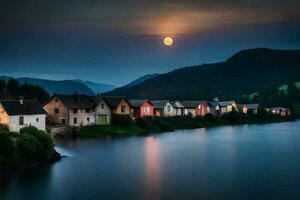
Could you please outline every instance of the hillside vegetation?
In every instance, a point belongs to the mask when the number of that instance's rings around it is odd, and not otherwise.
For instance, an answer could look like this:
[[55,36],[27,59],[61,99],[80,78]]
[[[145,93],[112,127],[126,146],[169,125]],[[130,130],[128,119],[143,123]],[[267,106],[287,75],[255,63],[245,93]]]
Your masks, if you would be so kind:
[[282,50],[260,49],[252,49],[239,52],[224,62],[212,64],[206,64],[178,69],[168,73],[156,76],[131,87],[120,87],[104,95],[119,95],[126,96],[130,98],[168,99],[196,100],[205,99],[210,99],[218,95],[223,99],[236,98],[241,95],[245,94],[249,94],[260,90],[269,88],[269,86],[286,84],[290,81],[296,81],[300,80],[300,50]]
[[19,99],[20,95],[26,99],[37,99],[41,104],[45,102],[49,99],[49,93],[44,89],[42,87],[29,84],[25,83],[24,84],[20,84],[17,80],[13,79],[9,79],[8,81],[2,80],[0,80],[0,99],[11,100]]

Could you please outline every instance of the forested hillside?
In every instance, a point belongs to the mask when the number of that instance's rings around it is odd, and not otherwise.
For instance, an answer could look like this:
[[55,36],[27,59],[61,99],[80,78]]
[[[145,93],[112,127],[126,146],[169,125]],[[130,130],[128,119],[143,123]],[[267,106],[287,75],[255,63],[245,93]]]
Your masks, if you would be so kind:
[[9,79],[8,81],[2,80],[0,80],[0,99],[13,100],[18,99],[22,96],[25,99],[36,99],[42,104],[47,101],[48,97],[49,99],[49,94],[46,90],[39,86],[35,86],[30,84],[24,83],[26,84],[20,84],[17,80],[13,79]]
[[123,95],[132,98],[168,99],[181,99],[185,100],[208,99],[219,96],[223,99],[236,98],[244,94],[249,94],[261,90],[266,89],[274,85],[280,85],[285,84],[291,81],[300,81],[300,50],[282,50],[260,49],[252,49],[239,52],[224,62],[212,64],[206,64],[195,66],[182,68],[168,73],[159,75],[131,87],[120,87],[104,95]]

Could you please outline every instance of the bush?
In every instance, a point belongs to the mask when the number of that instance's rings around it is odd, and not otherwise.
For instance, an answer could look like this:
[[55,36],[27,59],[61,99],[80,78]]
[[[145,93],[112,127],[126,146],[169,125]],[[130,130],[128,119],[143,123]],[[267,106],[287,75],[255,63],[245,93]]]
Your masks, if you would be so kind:
[[125,115],[113,114],[112,117],[112,122],[114,125],[125,126],[130,126],[134,125],[134,123],[131,117],[129,116],[131,115]]
[[39,160],[42,156],[41,149],[42,151],[42,146],[34,136],[26,133],[23,133],[20,138],[20,140],[18,146],[18,151],[21,156],[26,160]]
[[19,130],[20,134],[28,133],[28,134],[37,132],[38,130],[36,127],[32,126],[27,126],[29,127],[25,127],[21,129],[20,128],[20,132]]
[[1,162],[1,158],[5,160],[3,161],[9,161],[13,159],[15,154],[16,149],[14,143],[10,137],[8,132],[0,132],[0,160]]
[[27,134],[33,136],[36,141],[38,142],[39,154],[40,158],[46,158],[50,155],[49,154],[53,152],[54,148],[54,144],[51,137],[45,132],[41,130],[39,130],[35,127],[31,126],[27,127],[26,127],[20,130],[21,138],[22,141],[22,136]]
[[156,131],[154,132],[160,131],[159,127],[157,127],[153,121],[153,119],[151,118],[146,117],[148,118],[138,118],[136,121],[137,125],[142,128],[149,131]]

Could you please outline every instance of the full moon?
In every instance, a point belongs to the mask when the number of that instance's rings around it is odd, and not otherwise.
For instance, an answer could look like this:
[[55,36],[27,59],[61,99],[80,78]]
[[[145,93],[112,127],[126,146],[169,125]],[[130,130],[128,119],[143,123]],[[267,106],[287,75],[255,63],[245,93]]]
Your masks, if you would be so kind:
[[173,43],[173,39],[170,37],[165,37],[163,43],[164,41],[164,45],[169,46],[171,46]]

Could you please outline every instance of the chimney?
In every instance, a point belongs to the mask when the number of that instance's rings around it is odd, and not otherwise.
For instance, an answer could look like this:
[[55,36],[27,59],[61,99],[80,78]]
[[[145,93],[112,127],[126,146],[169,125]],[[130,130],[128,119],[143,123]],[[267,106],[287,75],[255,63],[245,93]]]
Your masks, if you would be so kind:
[[22,96],[20,96],[19,99],[20,104],[23,104],[24,102],[24,97]]

